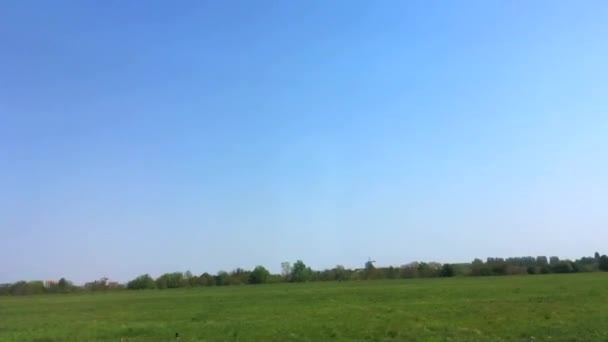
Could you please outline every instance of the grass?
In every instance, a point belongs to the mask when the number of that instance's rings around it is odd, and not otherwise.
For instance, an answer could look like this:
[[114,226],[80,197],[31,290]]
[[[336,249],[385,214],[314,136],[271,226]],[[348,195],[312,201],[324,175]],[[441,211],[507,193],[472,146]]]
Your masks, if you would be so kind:
[[0,297],[0,341],[142,341],[171,341],[178,331],[182,341],[322,341],[326,340],[415,341],[608,341],[608,273],[585,274],[375,281],[332,283],[285,284],[150,291],[19,297]]

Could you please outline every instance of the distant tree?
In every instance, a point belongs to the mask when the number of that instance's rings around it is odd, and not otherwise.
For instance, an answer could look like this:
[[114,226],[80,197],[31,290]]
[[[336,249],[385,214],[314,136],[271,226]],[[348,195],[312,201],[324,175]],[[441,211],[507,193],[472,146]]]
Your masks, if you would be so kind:
[[[415,262],[399,267],[376,267],[371,260],[365,263],[365,268],[354,270],[338,265],[334,268],[320,271],[313,271],[300,260],[296,261],[293,265],[288,262],[281,263],[281,274],[272,274],[262,266],[257,266],[252,272],[238,267],[230,273],[221,271],[215,276],[205,272],[199,276],[192,275],[191,271],[166,273],[154,280],[148,274],[142,275],[126,283],[127,289],[162,289],[195,286],[205,286],[272,283],[286,281],[296,282],[315,281],[329,281],[358,280],[380,278],[392,279],[398,277],[404,278],[427,277],[449,277],[457,275],[503,275],[561,273],[608,271],[608,256],[595,252],[593,256],[582,257],[573,261],[567,259],[561,260],[555,256],[548,258],[544,256],[533,257],[529,256],[502,258],[490,257],[483,261],[477,258],[471,263],[449,264]],[[0,284],[0,295],[26,295],[48,293],[65,293],[84,289],[96,291],[101,290],[120,289],[126,286],[103,278],[87,283],[82,287],[75,286],[65,278],[61,278],[57,283],[52,282],[44,283],[40,281],[21,281],[11,284]]]
[[551,256],[550,259],[549,263],[551,266],[555,266],[559,264],[560,262],[560,261],[559,257],[555,256]]
[[249,278],[249,283],[252,284],[263,284],[267,282],[269,277],[270,277],[270,273],[267,269],[262,266],[258,266],[250,273]]
[[184,281],[184,285],[187,286],[196,286],[196,279],[191,272],[192,271],[187,270],[183,275]]
[[602,255],[599,259],[599,269],[602,271],[608,271],[608,256],[604,255]]
[[507,264],[505,271],[505,275],[512,275],[523,274],[527,274],[527,267],[521,266],[512,265],[508,263]]
[[155,280],[156,286],[156,288],[160,289],[164,289],[168,288],[167,277],[165,277],[161,276]]
[[430,273],[430,269],[427,263],[425,262],[420,262],[418,265],[418,272],[419,276],[424,277],[428,277]]
[[347,273],[343,265],[337,265],[334,269],[333,275],[334,273],[334,279],[338,281],[342,281],[347,280]]
[[487,263],[490,268],[493,275],[505,275],[507,274],[508,264],[502,260],[498,260],[491,263]]
[[436,277],[440,275],[441,268],[441,264],[434,262],[430,262],[428,263],[424,262],[420,262],[418,265],[418,275],[425,278],[432,277]]
[[12,284],[9,289],[9,293],[12,295],[26,295],[31,294],[29,290],[29,287],[26,281],[19,281],[17,282]]
[[455,272],[453,266],[450,264],[443,264],[443,265],[440,272],[440,276],[443,277],[453,277]]
[[598,270],[599,257],[597,260],[595,257],[584,257],[575,261],[575,265],[578,271],[581,272],[594,272]]
[[526,257],[515,257],[507,258],[505,261],[508,265],[513,266],[523,267],[526,268],[532,266],[536,266],[536,260],[534,257],[528,256]]
[[110,289],[109,283],[109,279],[106,277],[101,277],[103,278],[86,283],[84,286],[85,289],[91,291],[105,291],[109,289]]
[[579,272],[581,271],[579,267],[579,265],[575,264],[577,263],[569,260],[566,261],[571,265],[572,269],[572,272]]
[[538,256],[536,259],[536,265],[541,267],[544,266],[549,265],[548,260],[546,256]]
[[74,287],[72,283],[64,278],[60,278],[60,280],[56,283],[52,283],[48,285],[48,287],[47,292],[54,293],[68,293],[73,291]]
[[11,284],[0,284],[0,296],[10,295],[10,290]]
[[599,257],[596,258],[595,256],[593,257],[583,257],[575,261],[575,262],[579,268],[583,271],[595,271],[597,267],[599,261]]
[[362,272],[356,270],[352,272],[350,272],[348,279],[348,280],[355,281],[361,280],[363,279],[362,274]]
[[201,274],[199,278],[199,282],[201,286],[215,286],[216,284],[214,276],[210,275],[210,274],[206,272],[202,274]]
[[184,286],[189,287],[193,287],[202,286],[200,283],[200,278],[195,275],[193,275],[191,271],[187,270],[189,271],[184,272],[183,276],[184,278]]
[[317,274],[313,274],[313,281],[328,281],[335,280],[335,269],[326,269],[322,271],[314,272]]
[[399,270],[392,266],[390,266],[386,269],[385,273],[385,277],[389,279],[395,279],[399,277]]
[[560,261],[556,264],[552,264],[551,268],[554,273],[570,273],[574,272],[574,268],[572,262],[568,260],[563,260],[561,261]]
[[44,283],[41,281],[29,281],[27,284],[28,290],[28,294],[43,294],[45,291]]
[[281,274],[287,281],[291,275],[292,272],[292,268],[290,263],[288,262],[282,262],[281,265],[281,270],[282,270]]
[[271,272],[271,274],[269,277],[267,282],[270,283],[280,283],[285,281],[285,280],[281,274],[272,274]]
[[188,280],[189,286],[192,287],[203,286],[203,284],[201,282],[201,281],[200,277],[196,276],[197,275],[192,275]]
[[236,268],[236,269],[232,271],[227,279],[228,285],[240,285],[247,284],[249,279],[250,272],[245,270],[241,268]]
[[300,260],[297,260],[293,265],[291,274],[290,281],[295,282],[304,282],[310,280],[311,274],[312,274],[312,270],[304,264],[304,262]]
[[178,288],[185,287],[189,284],[182,272],[174,272],[172,273],[166,273],[160,276],[156,281],[157,286],[159,289],[170,288]]
[[492,271],[489,265],[486,264],[481,260],[477,258],[473,260],[471,268],[471,275],[476,276],[487,276],[492,275]]
[[156,283],[152,277],[147,274],[144,274],[132,280],[127,283],[127,289],[135,290],[148,289],[155,289],[156,287]]
[[473,265],[479,265],[483,264],[483,261],[481,259],[477,258],[475,258],[472,262]]
[[400,278],[408,279],[409,278],[414,278],[418,277],[418,267],[419,263],[417,262],[411,262],[411,263],[404,265],[403,264],[400,268]]
[[506,261],[502,258],[488,257],[486,263],[489,264],[494,264],[503,263]]
[[8,293],[12,295],[28,295],[41,294],[45,293],[45,289],[43,281],[28,281],[30,282],[23,281],[19,281],[9,286]]
[[454,276],[463,275],[471,275],[471,264],[469,263],[460,263],[456,264],[451,264],[454,270]]
[[213,278],[215,278],[215,285],[219,286],[228,285],[229,285],[228,281],[229,275],[227,272],[223,271],[219,271],[217,275]]

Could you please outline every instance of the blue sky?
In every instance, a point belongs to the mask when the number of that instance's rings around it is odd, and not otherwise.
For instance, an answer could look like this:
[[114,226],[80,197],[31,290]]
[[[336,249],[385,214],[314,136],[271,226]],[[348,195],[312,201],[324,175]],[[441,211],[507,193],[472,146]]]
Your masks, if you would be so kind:
[[199,1],[161,2],[12,1],[1,4],[0,24],[0,281],[66,277],[80,283],[104,276],[123,281],[145,272],[155,276],[170,271],[213,272],[261,264],[277,272],[281,262],[301,259],[314,268],[361,266],[371,255],[380,265],[399,265],[415,260],[459,262],[490,256],[555,255],[572,258],[606,251],[608,236],[608,43],[608,5],[602,1],[319,1]]

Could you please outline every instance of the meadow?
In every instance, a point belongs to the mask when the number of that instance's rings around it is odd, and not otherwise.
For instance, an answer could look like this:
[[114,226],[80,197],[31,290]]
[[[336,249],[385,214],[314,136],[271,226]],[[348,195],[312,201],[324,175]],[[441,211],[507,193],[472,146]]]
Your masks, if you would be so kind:
[[327,340],[360,341],[608,341],[608,273],[494,277],[468,277],[382,281],[327,282],[296,284],[275,284],[165,290],[122,291],[118,292],[14,297],[0,297],[0,341],[173,341],[177,332],[181,341],[323,341]]

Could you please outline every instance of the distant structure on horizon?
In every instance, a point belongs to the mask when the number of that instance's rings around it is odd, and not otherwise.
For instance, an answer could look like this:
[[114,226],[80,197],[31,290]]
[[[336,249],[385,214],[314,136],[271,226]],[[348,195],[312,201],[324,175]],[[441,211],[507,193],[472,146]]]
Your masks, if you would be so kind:
[[121,286],[120,283],[114,281],[110,281],[108,277],[103,277],[98,280],[96,280],[92,282],[87,283],[83,286],[86,288],[95,289],[109,289],[118,288]]
[[48,280],[44,281],[44,287],[47,288],[51,287],[52,286],[56,286],[58,283],[58,281],[52,280]]

